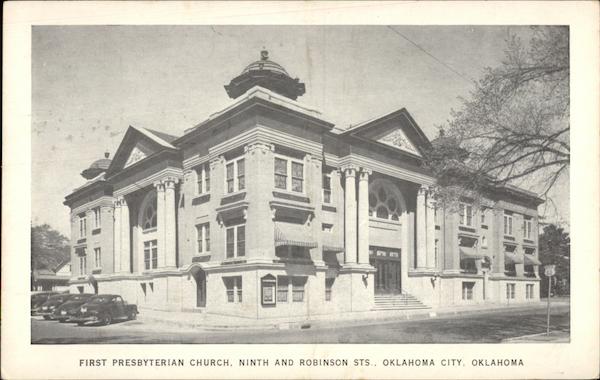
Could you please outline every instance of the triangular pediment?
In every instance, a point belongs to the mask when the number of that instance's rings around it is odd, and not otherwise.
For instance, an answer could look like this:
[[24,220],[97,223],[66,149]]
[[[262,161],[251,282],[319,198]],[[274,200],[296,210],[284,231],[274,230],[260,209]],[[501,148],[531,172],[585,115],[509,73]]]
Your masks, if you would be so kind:
[[109,176],[142,161],[151,156],[165,149],[171,150],[175,150],[176,148],[156,133],[150,131],[142,128],[130,127],[125,134],[115,154],[107,173]]
[[390,131],[377,139],[376,141],[386,145],[391,146],[396,148],[418,156],[421,156],[420,152],[412,141],[408,137],[404,131],[400,128]]
[[391,147],[408,154],[418,157],[423,157],[424,149],[430,148],[430,143],[426,136],[405,108],[368,121],[355,126],[347,130],[345,134]]

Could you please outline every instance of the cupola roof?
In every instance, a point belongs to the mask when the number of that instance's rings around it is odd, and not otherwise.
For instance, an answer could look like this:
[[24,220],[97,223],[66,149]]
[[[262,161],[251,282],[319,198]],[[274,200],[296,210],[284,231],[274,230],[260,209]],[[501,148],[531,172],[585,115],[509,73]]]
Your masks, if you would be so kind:
[[95,161],[86,169],[81,172],[81,175],[88,180],[96,177],[101,173],[106,171],[109,167],[111,163],[111,159],[109,159],[109,153],[105,151],[105,157],[101,159]]

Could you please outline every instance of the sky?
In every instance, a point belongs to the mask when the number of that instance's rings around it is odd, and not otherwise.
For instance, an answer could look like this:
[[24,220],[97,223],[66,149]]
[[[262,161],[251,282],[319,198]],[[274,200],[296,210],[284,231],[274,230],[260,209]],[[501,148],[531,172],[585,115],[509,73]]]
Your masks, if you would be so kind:
[[[429,138],[435,138],[437,126],[444,124],[450,116],[450,110],[461,107],[459,97],[468,97],[474,81],[481,77],[484,68],[498,66],[504,56],[504,41],[511,32],[527,38],[530,34],[528,27],[482,26],[393,26],[394,30],[384,26],[216,26],[35,26],[32,32],[32,220],[34,224],[46,223],[70,237],[69,208],[63,205],[64,197],[86,181],[79,173],[107,151],[112,157],[129,125],[150,128],[176,135],[202,121],[231,102],[223,87],[250,63],[259,59],[262,48],[268,49],[270,59],[282,65],[292,77],[297,77],[306,84],[306,94],[297,100],[322,112],[324,118],[342,129],[401,108],[406,108]],[[540,209],[548,221],[568,221],[568,178],[563,178],[551,195],[555,206]]]

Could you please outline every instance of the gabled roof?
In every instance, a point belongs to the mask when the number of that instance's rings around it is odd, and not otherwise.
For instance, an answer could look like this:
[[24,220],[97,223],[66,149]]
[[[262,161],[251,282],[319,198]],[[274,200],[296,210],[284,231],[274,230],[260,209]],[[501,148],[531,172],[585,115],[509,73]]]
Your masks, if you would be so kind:
[[177,139],[177,136],[170,135],[165,133],[140,127],[129,126],[120,144],[106,173],[107,178],[111,176],[126,166],[128,158],[134,149],[141,143],[145,146],[146,151],[141,159],[161,151],[167,150],[174,151],[179,149],[171,143]]
[[410,114],[405,108],[397,110],[352,126],[341,133],[340,136],[349,136],[370,141],[375,144],[382,145],[413,156],[419,156],[419,154],[412,153],[409,149],[402,149],[400,146],[396,147],[392,144],[379,142],[378,139],[386,134],[395,130],[400,130],[414,147],[422,153],[422,149],[430,149],[431,143],[422,130]]

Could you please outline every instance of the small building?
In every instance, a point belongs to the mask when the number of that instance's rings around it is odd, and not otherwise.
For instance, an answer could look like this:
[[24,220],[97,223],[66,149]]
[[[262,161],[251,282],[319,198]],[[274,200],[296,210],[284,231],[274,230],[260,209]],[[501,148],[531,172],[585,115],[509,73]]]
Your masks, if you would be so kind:
[[71,208],[73,277],[69,283],[73,292],[117,293],[142,307],[166,310],[201,310],[212,313],[261,318],[389,309],[491,303],[531,302],[539,299],[537,207],[543,201],[533,193],[510,186],[490,189],[480,207],[465,197],[456,213],[436,205],[433,190],[436,180],[421,164],[424,151],[431,143],[405,108],[343,130],[334,127],[322,114],[296,100],[305,92],[305,85],[292,77],[263,50],[259,60],[250,64],[224,88],[233,102],[180,136],[130,125],[111,161],[107,156],[82,173],[87,182],[67,196],[64,203]]
[[72,277],[71,268],[71,261],[65,261],[53,269],[37,269],[32,272],[32,291],[66,291],[70,289],[69,283]]

